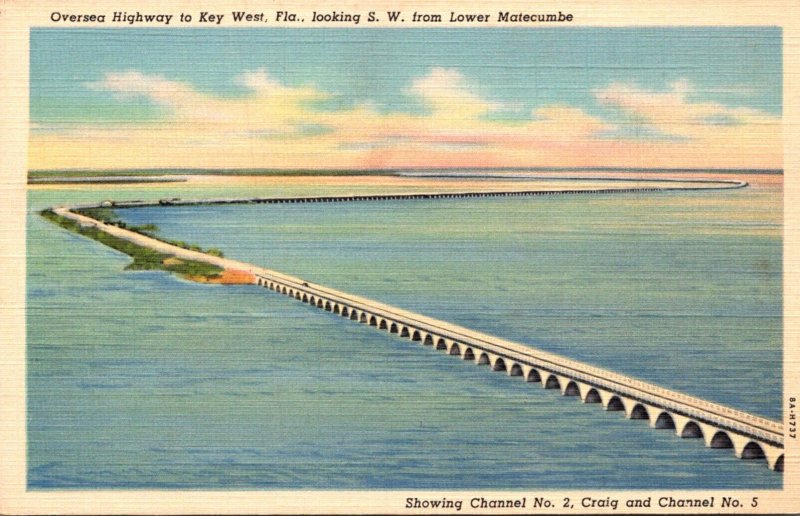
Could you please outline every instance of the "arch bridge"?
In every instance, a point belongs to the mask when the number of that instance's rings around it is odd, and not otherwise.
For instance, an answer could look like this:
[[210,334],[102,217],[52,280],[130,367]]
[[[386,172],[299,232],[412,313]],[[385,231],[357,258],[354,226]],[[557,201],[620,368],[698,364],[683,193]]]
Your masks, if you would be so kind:
[[[96,205],[52,208],[56,214],[142,246],[179,257],[212,264],[225,269],[245,271],[252,275],[255,284],[360,324],[365,324],[442,352],[543,387],[580,400],[584,403],[597,405],[608,411],[620,411],[629,419],[646,420],[653,429],[671,430],[682,439],[701,439],[709,448],[730,448],[738,459],[761,459],[774,471],[784,471],[784,437],[781,423],[760,417],[564,357],[395,307],[333,289],[251,264],[185,249],[127,229],[118,227],[72,211],[77,208],[100,207]],[[122,207],[157,204],[152,202],[134,201],[112,205]],[[538,195],[542,193],[522,192],[521,195]],[[192,204],[202,204],[209,201],[196,201]],[[358,200],[373,200],[372,196]],[[233,202],[248,202],[239,198]]]
[[708,448],[730,448],[738,459],[761,459],[772,470],[783,471],[784,444],[782,424],[776,422],[610,371],[537,349],[471,330],[466,328],[271,271],[262,270],[254,275],[258,285],[358,323],[365,324],[431,348],[528,382],[578,399],[583,403],[596,404],[607,411],[620,411],[627,419],[646,420],[652,429],[673,431],[677,437],[687,439],[701,439]]

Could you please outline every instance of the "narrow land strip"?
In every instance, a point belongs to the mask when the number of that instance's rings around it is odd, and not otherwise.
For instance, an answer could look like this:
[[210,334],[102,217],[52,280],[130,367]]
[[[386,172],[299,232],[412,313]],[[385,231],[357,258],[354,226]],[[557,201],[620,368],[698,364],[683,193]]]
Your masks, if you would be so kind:
[[[53,221],[68,220],[70,224],[60,223],[68,229],[92,231],[89,236],[109,245],[98,233],[157,254],[164,265],[201,264],[212,267],[212,274],[198,274],[206,278],[192,278],[192,274],[176,269],[188,277],[202,281],[237,282],[262,286],[358,322],[366,323],[466,358],[471,355],[477,363],[489,363],[493,370],[502,370],[513,376],[535,377],[547,388],[553,380],[567,396],[571,385],[584,402],[591,403],[592,391],[606,410],[625,410],[627,417],[649,419],[653,428],[672,428],[682,437],[704,437],[707,446],[733,448],[737,458],[764,458],[771,469],[783,471],[783,428],[781,423],[760,417],[567,358],[351,294],[258,266],[179,246],[74,211],[110,207],[119,208],[161,205],[189,205],[235,203],[337,202],[397,199],[435,199],[459,197],[516,196],[625,193],[647,191],[742,188],[748,184],[741,181],[728,181],[686,187],[550,191],[497,191],[441,192],[352,196],[321,196],[286,198],[253,198],[196,200],[164,199],[159,201],[105,202],[98,204],[52,208]],[[697,433],[687,431],[696,427]]]

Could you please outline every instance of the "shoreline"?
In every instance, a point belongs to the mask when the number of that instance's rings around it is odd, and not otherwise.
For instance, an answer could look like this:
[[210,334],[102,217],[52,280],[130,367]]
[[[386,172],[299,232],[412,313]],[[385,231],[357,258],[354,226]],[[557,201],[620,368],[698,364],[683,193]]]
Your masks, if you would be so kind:
[[[609,183],[618,184],[625,181],[641,184],[660,182],[730,181],[733,174],[708,171],[701,174],[694,172],[648,172],[644,177],[641,172],[627,171],[586,171],[574,172],[538,171],[525,173],[486,171],[479,175],[469,174],[445,174],[436,171],[428,170],[402,174],[366,175],[231,175],[199,174],[151,176],[136,176],[137,181],[96,181],[91,178],[66,182],[43,181],[27,182],[27,190],[89,190],[115,188],[122,190],[163,188],[168,186],[209,188],[218,187],[307,187],[311,186],[328,187],[421,189],[439,190],[462,189],[508,188],[512,184],[525,188],[567,188],[559,183],[574,184],[578,181],[589,183]],[[744,173],[732,177],[740,178],[755,187],[783,186],[784,174]]]
[[[554,381],[559,384],[563,395],[595,396],[590,403],[601,403],[607,409],[613,402],[617,404],[612,410],[624,410],[629,419],[637,419],[643,410],[654,428],[673,428],[679,437],[685,437],[687,425],[696,419],[700,434],[689,437],[704,437],[706,447],[717,447],[715,438],[722,432],[738,458],[763,458],[770,469],[783,471],[783,431],[780,423],[652,384],[630,377],[526,346],[344,292],[252,264],[229,259],[182,247],[72,211],[86,207],[60,207],[52,208],[52,214],[70,220],[76,227],[89,228],[163,255],[171,255],[171,263],[190,261],[201,262],[225,270],[241,279],[359,323],[365,323],[453,354],[455,348],[465,361],[472,354],[476,364],[489,363],[493,371],[504,370],[511,376],[522,376],[527,381],[538,381],[547,388]],[[747,183],[735,182],[725,188],[743,188]],[[472,192],[473,195],[486,195],[488,192]],[[150,205],[162,204],[157,201],[149,201]],[[672,423],[668,427],[662,420]]]

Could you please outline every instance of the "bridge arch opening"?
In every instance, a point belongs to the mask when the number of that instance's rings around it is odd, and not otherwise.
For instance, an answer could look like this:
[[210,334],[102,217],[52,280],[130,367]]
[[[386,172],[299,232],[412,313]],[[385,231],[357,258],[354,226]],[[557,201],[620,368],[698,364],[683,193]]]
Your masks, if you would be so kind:
[[669,413],[665,412],[661,412],[657,418],[655,422],[654,429],[675,429],[675,425],[674,421],[672,417]]
[[446,350],[447,348],[445,340],[443,338],[439,338],[436,343],[436,349],[439,350]]
[[463,354],[463,359],[466,360],[475,360],[475,356],[473,351],[472,348],[467,347],[469,348],[466,348]]
[[558,378],[554,375],[549,375],[545,383],[544,388],[547,389],[560,389],[560,384]]
[[415,330],[413,333],[411,340],[417,342],[421,341],[421,336],[419,331]]
[[510,370],[509,371],[509,375],[515,377],[519,376],[523,376],[523,374],[522,367],[517,363],[513,363]]
[[765,459],[766,457],[762,448],[757,442],[751,441],[743,449],[741,458],[749,460],[754,459]]
[[302,299],[302,300],[304,303],[308,303],[309,302],[309,298],[308,298],[307,294],[303,294]]
[[282,288],[281,293],[285,295],[286,293],[287,295],[287,290],[285,286],[283,287]]
[[295,291],[295,295],[294,297],[298,300],[302,300],[301,292],[299,291]]
[[453,343],[450,349],[449,354],[449,355],[460,356],[461,354],[460,347],[457,343]]
[[363,312],[362,311],[360,318],[360,323],[364,323],[366,324],[368,322],[367,315]]
[[698,424],[690,420],[684,427],[681,433],[681,438],[702,438],[703,436],[702,430]]
[[577,384],[573,381],[569,381],[564,391],[564,396],[579,396],[580,392]]
[[320,308],[324,308],[324,302],[320,297],[317,302],[317,307]]
[[723,431],[719,431],[714,434],[711,440],[710,445],[711,448],[733,448],[733,443],[728,434]]
[[344,317],[349,317],[350,314],[348,308],[346,307],[342,307],[341,312],[341,316]]
[[269,285],[269,289],[274,290],[275,288],[275,287],[274,283],[270,282]]
[[369,320],[369,325],[372,326],[377,326],[377,319],[375,316],[371,316]]
[[526,376],[526,381],[529,382],[541,383],[541,377],[539,373],[536,369],[531,369],[528,373],[527,378]]
[[357,311],[356,310],[352,310],[350,313],[350,320],[358,321],[359,319],[359,315]]
[[398,332],[398,327],[396,323],[392,323],[389,329],[389,332],[393,334],[397,334]]
[[624,406],[620,398],[616,396],[612,396],[607,405],[606,410],[609,411],[624,411]]
[[310,305],[316,306],[316,300],[314,296],[310,296],[308,301]]
[[409,338],[410,337],[409,332],[407,327],[403,326],[400,332],[400,336],[403,337]]
[[505,362],[503,358],[497,358],[492,368],[493,371],[505,371],[507,370]]
[[334,304],[333,309],[333,313],[338,315],[339,313],[340,315],[340,308],[338,304]]
[[595,388],[591,388],[587,393],[583,401],[586,403],[601,403],[602,401],[599,393]]
[[487,365],[490,363],[489,356],[485,353],[481,353],[478,359],[477,364],[480,365]]
[[389,327],[387,327],[387,323],[385,319],[381,319],[378,328],[379,326],[379,329],[385,330]]
[[433,345],[433,338],[430,336],[432,335],[426,335],[423,344],[426,345]]
[[777,460],[774,467],[774,471],[779,472],[783,472],[784,470],[784,455],[780,455],[780,456]]
[[332,311],[332,305],[328,300],[325,304],[325,310],[328,311]]
[[647,410],[644,406],[640,404],[636,404],[632,410],[630,415],[630,419],[635,420],[649,420],[649,415]]

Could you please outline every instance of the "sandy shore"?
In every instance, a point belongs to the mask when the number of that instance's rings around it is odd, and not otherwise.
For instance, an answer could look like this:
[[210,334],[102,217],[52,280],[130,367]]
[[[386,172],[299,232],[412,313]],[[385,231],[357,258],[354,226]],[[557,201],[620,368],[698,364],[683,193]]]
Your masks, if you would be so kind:
[[232,285],[237,284],[252,284],[256,282],[256,277],[251,273],[246,271],[234,269],[225,269],[218,277],[196,276],[187,275],[186,278],[187,279],[201,283],[206,283]]

